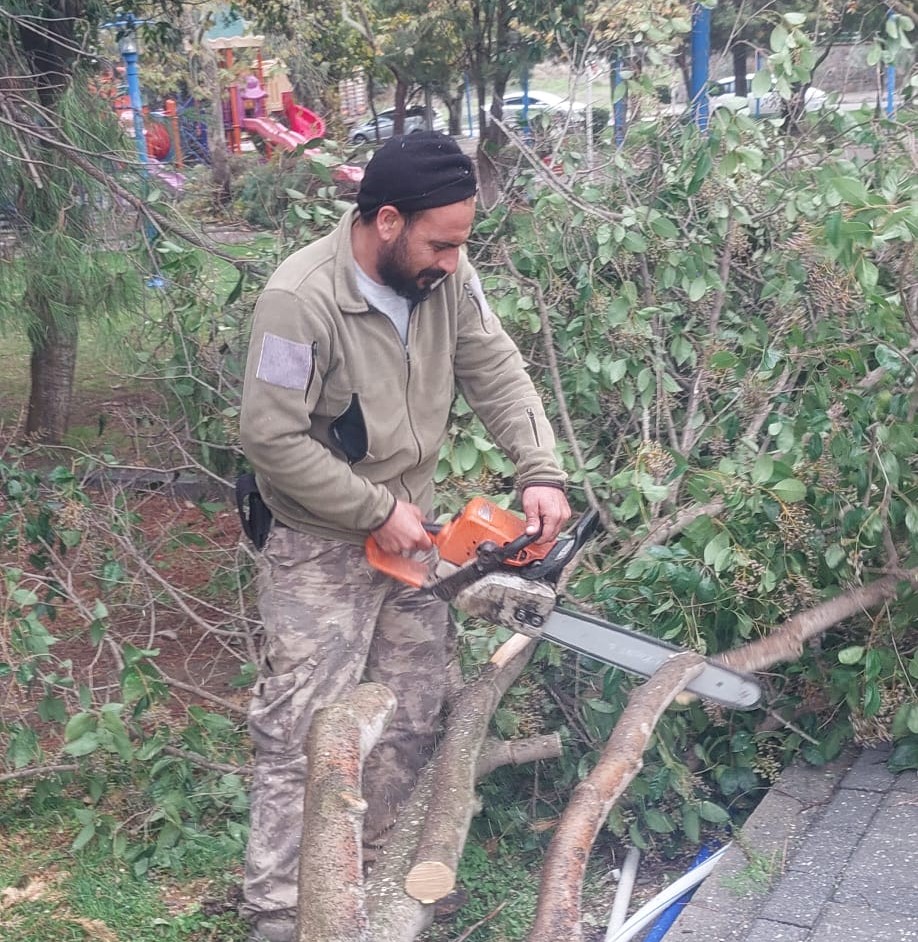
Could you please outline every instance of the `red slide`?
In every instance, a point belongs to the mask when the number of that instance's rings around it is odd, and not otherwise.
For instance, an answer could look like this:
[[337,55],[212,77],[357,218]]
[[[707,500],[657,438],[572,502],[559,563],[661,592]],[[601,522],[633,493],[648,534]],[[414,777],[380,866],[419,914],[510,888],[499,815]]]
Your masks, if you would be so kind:
[[244,129],[261,137],[265,140],[287,150],[292,150],[301,145],[307,143],[308,138],[294,130],[290,130],[275,120],[265,117],[260,118],[244,118],[241,123]]
[[282,98],[285,116],[290,128],[308,140],[324,137],[326,129],[325,122],[320,116],[303,106],[293,102],[292,93],[283,93]]

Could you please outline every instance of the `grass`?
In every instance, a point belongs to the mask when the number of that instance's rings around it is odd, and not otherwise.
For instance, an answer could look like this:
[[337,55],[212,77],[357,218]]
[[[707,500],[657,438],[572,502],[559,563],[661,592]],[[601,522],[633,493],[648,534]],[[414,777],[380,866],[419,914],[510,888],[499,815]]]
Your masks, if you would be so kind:
[[0,942],[85,942],[88,938],[102,942],[211,942],[242,942],[247,929],[238,917],[224,910],[228,887],[238,877],[228,874],[225,856],[217,851],[211,860],[203,850],[196,855],[194,872],[201,875],[193,879],[180,875],[157,874],[156,879],[134,877],[126,865],[112,856],[107,847],[97,847],[74,853],[69,849],[75,830],[63,823],[56,810],[47,810],[33,818],[27,805],[12,806],[0,816],[4,823],[0,838]]

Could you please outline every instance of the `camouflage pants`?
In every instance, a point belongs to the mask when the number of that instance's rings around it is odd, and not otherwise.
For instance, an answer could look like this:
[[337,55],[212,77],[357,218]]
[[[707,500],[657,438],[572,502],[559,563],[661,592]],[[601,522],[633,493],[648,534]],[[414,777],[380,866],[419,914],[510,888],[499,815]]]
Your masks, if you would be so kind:
[[249,727],[255,750],[255,768],[251,796],[251,827],[245,868],[243,913],[252,919],[264,916],[283,918],[295,915],[306,762],[303,746],[314,712],[349,693],[363,678],[388,685],[398,699],[398,710],[364,768],[363,789],[368,808],[364,824],[364,843],[370,852],[393,822],[398,804],[407,797],[417,773],[431,753],[444,697],[449,653],[449,622],[446,606],[369,568],[362,547],[323,539],[275,525],[258,562],[258,605],[265,629],[264,665],[249,708]]

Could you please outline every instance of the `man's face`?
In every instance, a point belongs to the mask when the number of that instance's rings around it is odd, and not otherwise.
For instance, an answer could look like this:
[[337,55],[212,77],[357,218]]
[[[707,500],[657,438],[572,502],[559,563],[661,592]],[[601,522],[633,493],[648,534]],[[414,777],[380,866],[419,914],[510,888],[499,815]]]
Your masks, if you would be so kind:
[[403,216],[391,207],[384,207],[380,212],[381,231],[385,234],[378,250],[377,269],[382,282],[414,304],[425,298],[436,283],[457,270],[461,248],[470,236],[475,210],[475,198],[423,211],[412,218],[409,225]]

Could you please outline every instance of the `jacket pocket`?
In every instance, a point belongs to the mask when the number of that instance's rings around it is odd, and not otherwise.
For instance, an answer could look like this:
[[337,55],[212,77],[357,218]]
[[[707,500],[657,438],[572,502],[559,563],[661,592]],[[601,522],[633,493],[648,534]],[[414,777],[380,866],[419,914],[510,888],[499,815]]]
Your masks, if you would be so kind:
[[368,452],[368,434],[364,417],[357,393],[353,393],[349,404],[345,411],[332,421],[328,427],[333,441],[344,454],[349,464],[353,465],[366,457]]

